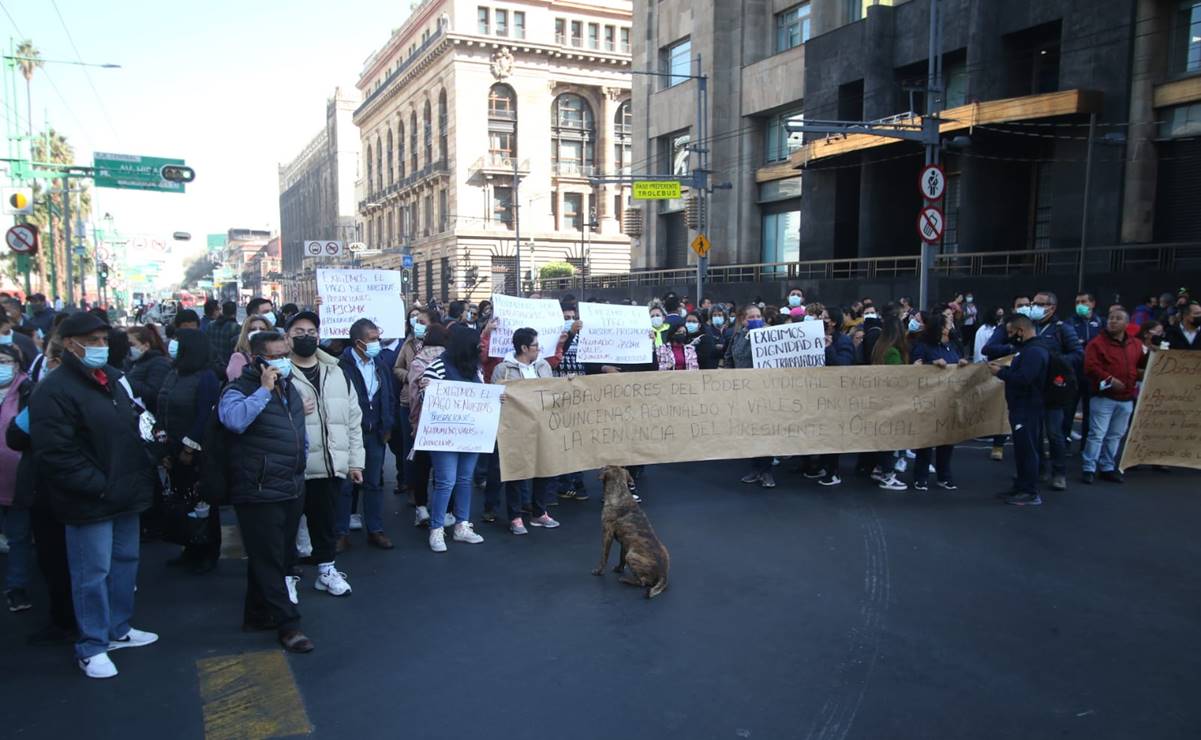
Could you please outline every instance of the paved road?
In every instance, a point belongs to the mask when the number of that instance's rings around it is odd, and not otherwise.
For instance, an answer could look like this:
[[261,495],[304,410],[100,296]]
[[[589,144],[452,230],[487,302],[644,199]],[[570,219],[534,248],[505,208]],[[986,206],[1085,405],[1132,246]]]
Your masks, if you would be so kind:
[[992,498],[1011,468],[984,460],[984,450],[960,450],[956,463],[960,493],[888,494],[859,482],[830,491],[785,473],[774,492],[738,484],[741,463],[658,466],[647,471],[645,508],[673,555],[671,589],[652,603],[614,578],[588,575],[599,554],[599,500],[565,504],[554,510],[564,527],[519,538],[481,524],[487,543],[431,554],[402,501],[389,495],[389,529],[399,546],[392,552],[368,551],[361,542],[339,562],[356,590],[344,601],[316,593],[307,579],[300,604],[316,653],[284,658],[269,636],[239,633],[242,563],[228,559],[214,575],[197,577],[168,572],[162,565],[172,548],[151,544],[144,549],[137,626],[161,632],[159,645],[114,654],[122,675],[108,683],[84,680],[64,649],[28,648],[22,639],[37,614],[0,615],[5,737],[180,738],[233,737],[236,730],[336,738],[705,738],[1196,738],[1201,727],[1199,581],[1201,498],[1197,472],[1135,473],[1127,485],[1075,486],[1038,509],[1005,508]]

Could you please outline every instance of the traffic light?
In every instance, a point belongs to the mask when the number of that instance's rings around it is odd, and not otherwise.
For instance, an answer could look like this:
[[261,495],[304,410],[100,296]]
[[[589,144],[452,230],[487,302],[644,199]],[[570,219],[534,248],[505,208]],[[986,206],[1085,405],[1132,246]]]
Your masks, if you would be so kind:
[[99,262],[97,266],[97,277],[99,286],[106,286],[108,277],[109,268],[106,262]]
[[180,165],[164,165],[160,172],[162,179],[171,182],[189,183],[195,180],[195,173],[192,168]]
[[27,215],[32,213],[33,207],[33,194],[31,188],[4,188],[3,206],[5,215]]

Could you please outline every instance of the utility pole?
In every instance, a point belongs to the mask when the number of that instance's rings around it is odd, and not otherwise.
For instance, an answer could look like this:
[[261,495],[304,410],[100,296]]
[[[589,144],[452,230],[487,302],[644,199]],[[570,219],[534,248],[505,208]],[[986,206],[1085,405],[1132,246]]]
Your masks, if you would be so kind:
[[513,169],[513,179],[512,198],[513,220],[515,239],[515,260],[517,297],[523,297],[521,266],[521,245],[519,215],[519,182],[518,161],[514,155],[512,159]]
[[[708,79],[702,73],[702,57],[699,53],[695,58],[696,68],[696,77],[698,86],[696,100],[696,120],[695,124],[696,138],[692,148],[695,155],[695,164],[693,175],[692,195],[697,198],[698,218],[697,234],[706,234],[707,230],[708,212],[709,182],[707,133],[708,93],[707,87]],[[708,264],[708,255],[698,255],[696,274],[696,293],[694,305],[699,306],[703,298],[703,286]]]
[[70,201],[71,197],[70,182],[70,170],[63,170],[63,180],[64,203],[63,212],[63,222],[66,248],[65,249],[65,286],[66,290],[65,305],[69,307],[74,305],[74,297],[73,272],[72,268],[73,262],[73,229],[70,216]]

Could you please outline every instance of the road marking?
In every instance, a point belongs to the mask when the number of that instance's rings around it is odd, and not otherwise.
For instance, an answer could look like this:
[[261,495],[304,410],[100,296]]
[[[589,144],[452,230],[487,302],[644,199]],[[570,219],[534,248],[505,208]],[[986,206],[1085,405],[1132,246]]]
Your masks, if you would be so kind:
[[267,738],[310,734],[313,730],[284,654],[273,650],[201,659],[197,664],[206,740],[258,740]]

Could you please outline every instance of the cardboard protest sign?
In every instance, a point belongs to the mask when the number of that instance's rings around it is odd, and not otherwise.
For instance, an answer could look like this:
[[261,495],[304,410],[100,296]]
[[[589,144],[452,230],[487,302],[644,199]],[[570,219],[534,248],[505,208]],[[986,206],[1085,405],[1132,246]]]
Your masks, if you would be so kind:
[[825,366],[825,329],[823,321],[805,321],[774,326],[763,327],[747,332],[751,343],[754,368],[797,368],[820,367]]
[[533,299],[519,298],[498,294],[492,294],[493,310],[497,323],[490,337],[489,357],[503,357],[513,351],[512,336],[516,330],[525,327],[532,328],[539,334],[540,357],[545,358],[555,354],[564,323],[562,309],[558,301],[551,299]]
[[318,268],[316,274],[318,295],[323,299],[319,309],[321,338],[348,338],[350,326],[360,318],[368,318],[379,327],[383,337],[404,337],[406,314],[402,292],[400,272],[391,270],[374,270]]
[[428,451],[490,453],[494,450],[501,410],[500,398],[505,386],[476,383],[433,380],[425,389],[420,418],[413,449]]
[[650,334],[651,325],[648,311],[645,307],[590,303],[579,303],[579,315],[582,326],[577,347],[577,360],[582,363],[629,364],[644,364],[650,361],[653,349]]
[[1149,360],[1144,382],[1140,390],[1120,466],[1122,470],[1141,464],[1178,466],[1201,469],[1201,353],[1184,350],[1155,350]]
[[1003,386],[983,364],[943,369],[931,366],[873,366],[673,372],[616,373],[575,378],[530,380],[510,385],[500,425],[501,470],[504,481],[544,477],[614,465],[627,465],[806,454],[842,453],[931,447],[1009,432]]

